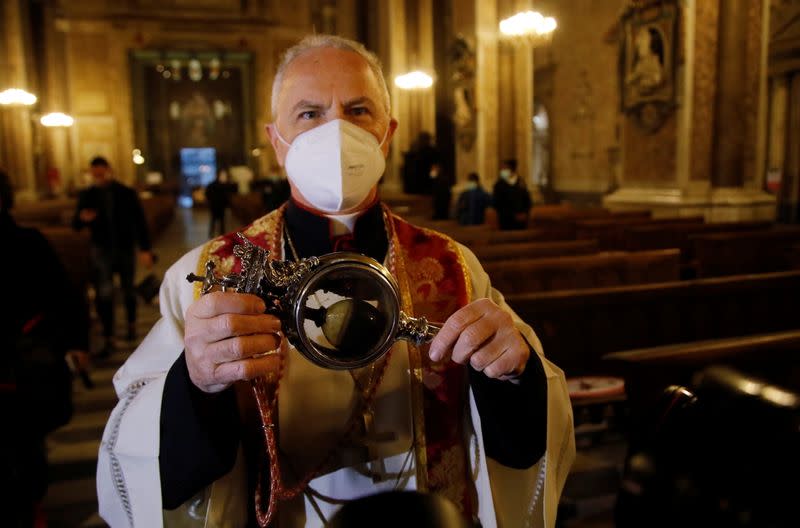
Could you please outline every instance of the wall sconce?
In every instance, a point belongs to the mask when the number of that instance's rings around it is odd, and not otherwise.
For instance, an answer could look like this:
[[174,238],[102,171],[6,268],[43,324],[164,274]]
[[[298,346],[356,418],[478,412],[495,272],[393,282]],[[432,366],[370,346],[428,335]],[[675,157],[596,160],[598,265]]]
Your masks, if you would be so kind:
[[433,83],[433,78],[429,75],[421,71],[413,71],[396,77],[394,81],[397,87],[404,90],[417,90],[430,88]]

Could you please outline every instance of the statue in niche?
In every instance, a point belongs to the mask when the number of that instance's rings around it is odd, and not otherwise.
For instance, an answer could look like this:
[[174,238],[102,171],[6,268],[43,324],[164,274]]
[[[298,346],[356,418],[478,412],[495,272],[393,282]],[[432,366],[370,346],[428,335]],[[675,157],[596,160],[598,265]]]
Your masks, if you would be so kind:
[[458,35],[451,47],[449,55],[452,69],[451,82],[453,89],[453,111],[452,118],[456,128],[456,135],[459,146],[466,151],[471,151],[477,134],[476,120],[475,89],[475,80],[476,58],[474,48],[463,35]]
[[633,69],[624,80],[630,89],[638,90],[642,94],[653,94],[664,82],[664,73],[663,69],[664,51],[663,38],[656,27],[640,27],[635,38],[635,56],[633,64]]
[[655,133],[674,111],[676,104],[675,78],[676,74],[676,37],[678,33],[679,15],[678,0],[640,0],[632,3],[620,17],[621,41],[619,83],[621,95],[622,108],[646,133]]

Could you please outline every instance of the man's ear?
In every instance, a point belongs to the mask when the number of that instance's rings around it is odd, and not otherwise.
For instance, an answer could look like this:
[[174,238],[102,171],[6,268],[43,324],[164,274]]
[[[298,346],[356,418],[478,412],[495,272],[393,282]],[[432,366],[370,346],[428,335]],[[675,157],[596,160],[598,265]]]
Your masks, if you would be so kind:
[[385,157],[388,156],[388,151],[394,134],[398,126],[398,122],[395,118],[391,118],[389,123],[389,127],[387,132],[387,136],[382,146],[382,150]]
[[287,154],[287,148],[278,137],[278,135],[275,123],[270,123],[265,126],[265,131],[274,151],[278,162],[281,167],[284,167],[286,154]]

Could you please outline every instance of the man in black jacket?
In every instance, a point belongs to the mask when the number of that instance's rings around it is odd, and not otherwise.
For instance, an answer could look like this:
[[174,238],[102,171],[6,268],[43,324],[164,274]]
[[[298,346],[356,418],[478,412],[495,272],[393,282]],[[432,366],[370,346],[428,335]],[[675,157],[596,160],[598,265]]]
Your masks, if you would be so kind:
[[152,266],[153,259],[148,231],[142,207],[136,191],[112,179],[110,164],[104,157],[95,157],[90,164],[90,171],[95,183],[80,194],[72,226],[77,230],[88,226],[91,233],[91,252],[94,285],[96,292],[96,309],[103,326],[105,346],[100,355],[107,356],[114,350],[113,274],[118,273],[123,293],[127,315],[128,328],[127,339],[135,340],[136,300],[134,286],[135,264],[135,248],[138,243],[140,251],[139,260],[146,267]]

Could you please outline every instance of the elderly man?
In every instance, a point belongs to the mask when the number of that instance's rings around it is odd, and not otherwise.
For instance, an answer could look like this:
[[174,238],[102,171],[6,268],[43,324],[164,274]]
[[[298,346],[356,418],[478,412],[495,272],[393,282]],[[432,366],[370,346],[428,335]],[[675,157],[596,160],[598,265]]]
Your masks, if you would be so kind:
[[[397,123],[389,115],[389,95],[377,58],[356,42],[317,34],[288,50],[275,76],[272,95],[273,122],[266,129],[280,164],[286,168],[292,191],[290,203],[245,227],[244,235],[288,261],[340,250],[357,251],[384,263],[401,286],[404,311],[446,323],[428,348],[398,342],[384,359],[357,371],[327,370],[307,361],[282,338],[280,323],[257,296],[227,292],[204,294],[184,280],[187,273],[201,271],[209,258],[222,273],[234,270],[233,235],[222,236],[186,254],[167,273],[161,291],[162,318],[113,380],[121,398],[105,429],[98,467],[99,512],[111,525],[156,526],[192,522],[213,526],[277,525],[284,527],[324,526],[343,502],[377,492],[400,489],[418,489],[447,496],[466,516],[488,526],[554,526],[558,498],[575,452],[571,414],[563,373],[544,358],[537,336],[507,306],[472,253],[445,236],[404,222],[379,202],[376,188]],[[255,402],[247,382],[254,379],[272,396]],[[264,431],[278,442],[265,448]],[[260,423],[266,409],[276,421]]]

